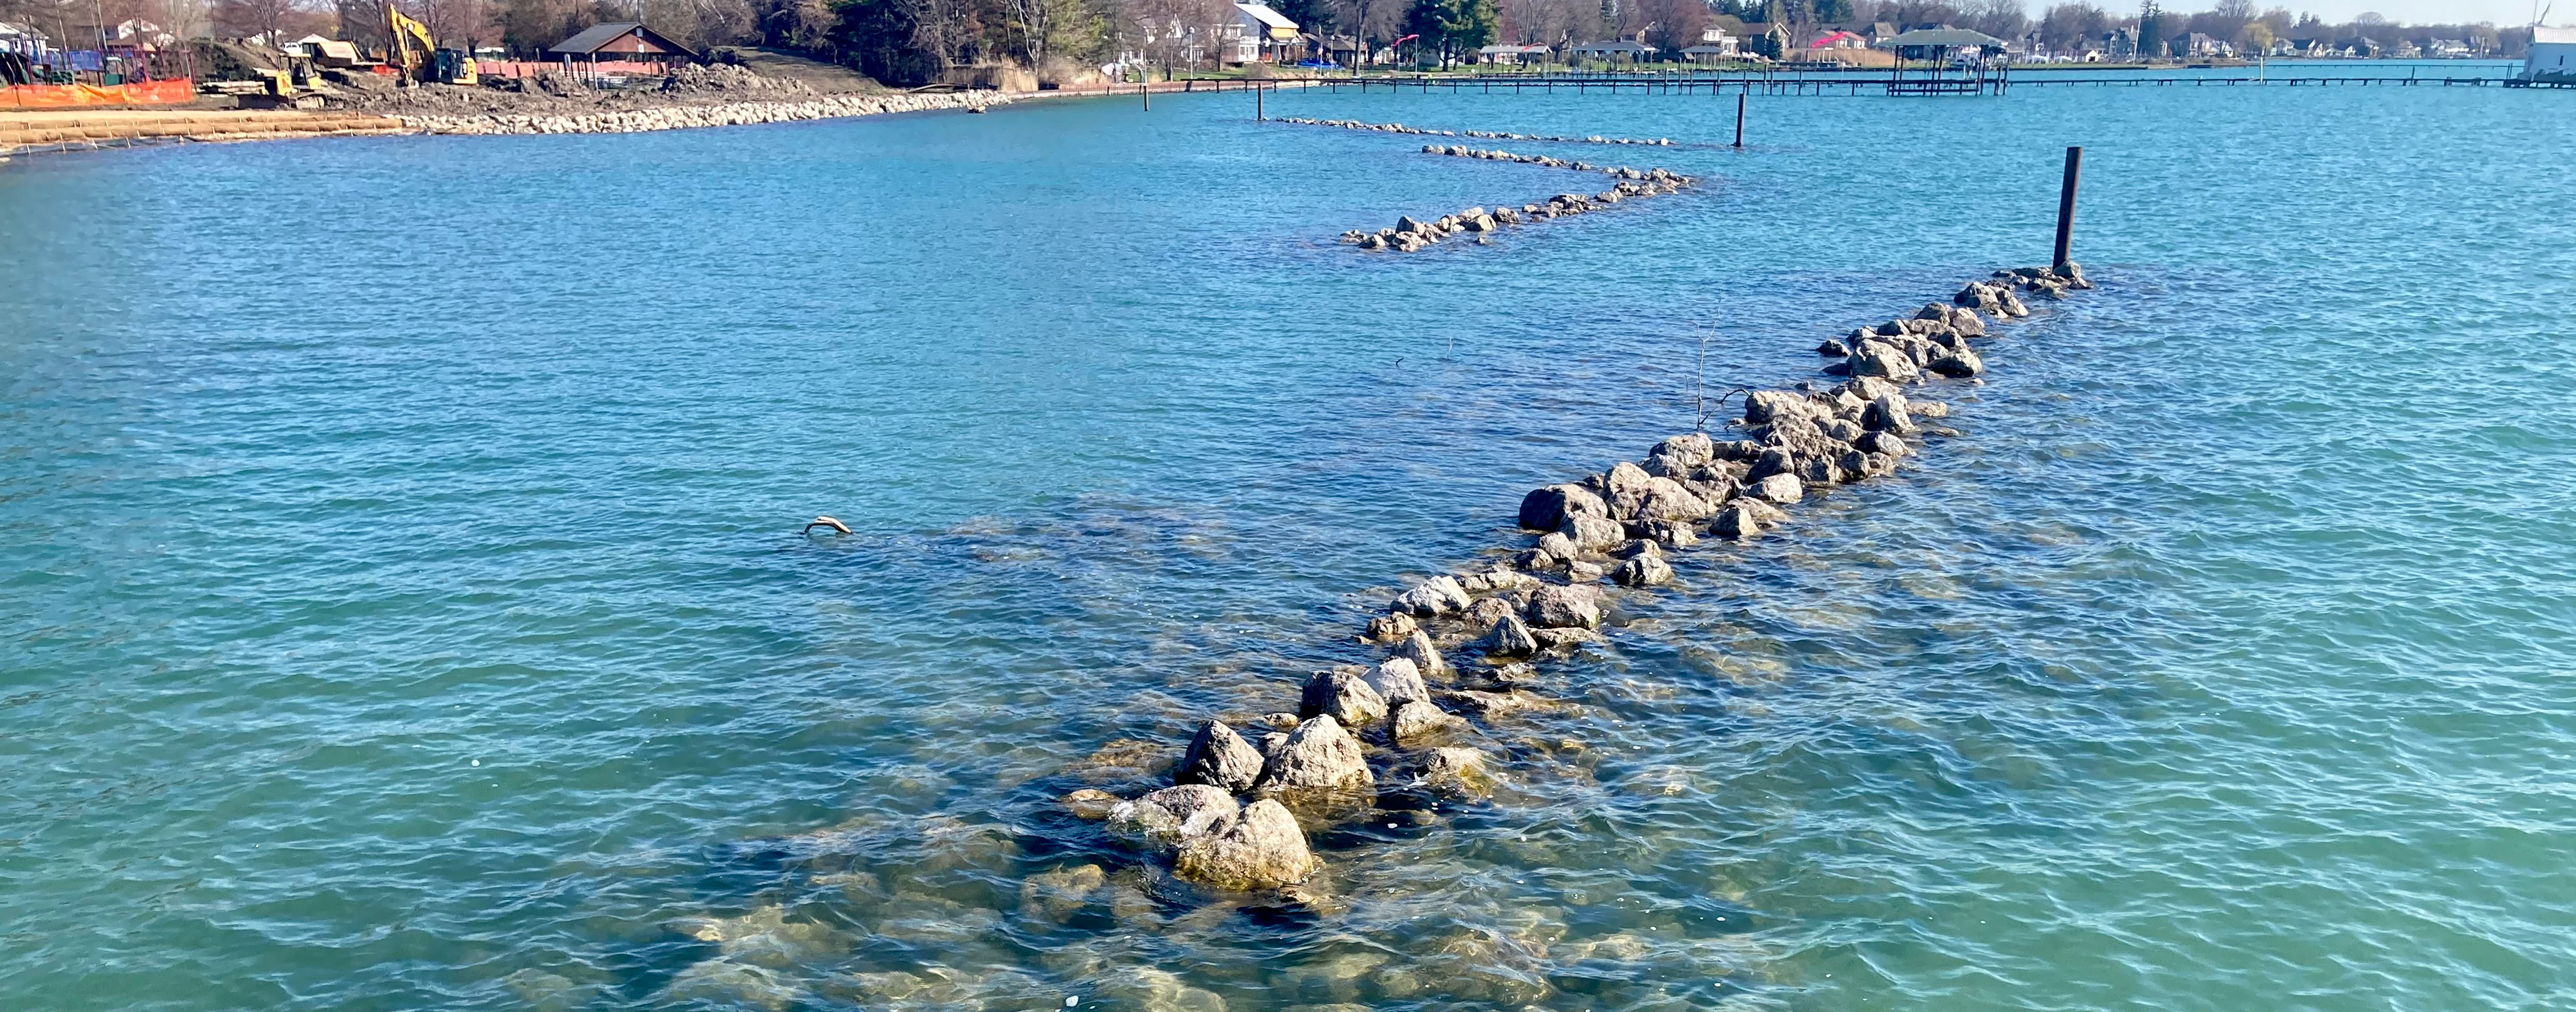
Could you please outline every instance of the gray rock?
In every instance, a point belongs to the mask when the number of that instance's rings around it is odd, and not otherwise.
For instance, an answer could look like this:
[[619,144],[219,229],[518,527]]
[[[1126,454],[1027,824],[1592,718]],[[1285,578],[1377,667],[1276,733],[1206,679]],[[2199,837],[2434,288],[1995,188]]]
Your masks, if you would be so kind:
[[[1416,678],[1437,676],[1448,668],[1427,633],[1417,632],[1395,650],[1397,658],[1410,660],[1420,674]],[[1397,697],[1388,694],[1387,701],[1391,705],[1397,701]]]
[[[1678,547],[1693,544],[1697,539],[1697,527],[1690,522],[1674,520],[1646,520],[1628,525],[1629,531],[1637,537]],[[1711,505],[1712,514],[1717,506]],[[1731,498],[1732,489],[1728,488],[1728,492]]]
[[1467,613],[1467,620],[1471,627],[1481,627],[1490,628],[1497,621],[1517,614],[1517,609],[1508,601],[1501,597],[1487,597],[1477,600]]
[[1879,395],[1864,411],[1861,418],[1861,426],[1867,430],[1877,432],[1892,432],[1900,435],[1912,431],[1914,427],[1906,400],[1901,394],[1890,392]]
[[1779,474],[1794,473],[1797,463],[1797,457],[1784,447],[1770,447],[1765,450],[1760,458],[1755,461],[1747,475],[1748,481],[1757,482]]
[[1175,847],[1184,840],[1219,828],[1236,815],[1239,807],[1232,794],[1213,785],[1193,784],[1162,789],[1114,807],[1107,822],[1111,832],[1134,843],[1153,848]]
[[1472,799],[1490,796],[1495,789],[1497,778],[1491,770],[1484,753],[1471,748],[1443,747],[1428,751],[1413,766],[1413,786],[1455,799]]
[[1539,648],[1529,629],[1517,616],[1506,614],[1494,622],[1487,633],[1479,642],[1478,647],[1488,655],[1510,657],[1527,657]]
[[1320,716],[1329,716],[1348,726],[1366,726],[1385,716],[1387,703],[1361,673],[1339,670],[1318,672],[1308,680],[1301,695],[1299,714],[1301,720],[1310,723]]
[[1693,468],[1708,464],[1715,459],[1714,441],[1704,433],[1691,433],[1668,437],[1655,445],[1650,454]]
[[1949,405],[1943,402],[1927,400],[1907,400],[1906,405],[1907,413],[1916,418],[1947,418],[1951,413]]
[[[1287,738],[1276,754],[1269,757],[1255,790],[1334,790],[1367,788],[1375,783],[1358,742],[1335,716],[1321,715],[1303,721]],[[1369,718],[1373,721],[1383,716],[1383,709]]]
[[1278,801],[1266,799],[1254,803],[1219,831],[1191,838],[1182,848],[1175,861],[1174,872],[1178,877],[1206,888],[1237,892],[1279,888],[1305,881],[1318,865],[1294,816]]
[[1755,484],[1751,492],[1752,496],[1771,503],[1783,505],[1796,503],[1802,499],[1804,494],[1803,483],[1795,474],[1777,474],[1763,479]]
[[1393,603],[1392,611],[1419,616],[1436,616],[1464,611],[1471,603],[1470,598],[1455,578],[1445,575],[1434,577],[1398,596]]
[[1750,500],[1740,500],[1720,512],[1712,525],[1712,532],[1718,536],[1736,539],[1744,539],[1759,535],[1765,528]]
[[1614,580],[1625,586],[1638,587],[1657,585],[1668,582],[1674,574],[1670,566],[1659,554],[1646,554],[1625,560],[1613,573]]
[[1882,378],[1901,383],[1912,381],[1920,376],[1919,367],[1910,355],[1891,345],[1880,341],[1870,341],[1863,344],[1850,359],[1851,375]]
[[1951,378],[1969,378],[1981,374],[1984,370],[1981,358],[1974,351],[1960,349],[1935,356],[1926,367],[1934,373]]
[[1599,635],[1591,630],[1578,627],[1535,629],[1530,631],[1542,651],[1558,651],[1569,650],[1578,644],[1599,641]]
[[1610,516],[1607,505],[1591,490],[1575,484],[1558,484],[1535,490],[1525,496],[1519,512],[1519,522],[1522,527],[1533,530],[1552,531],[1560,529],[1568,515]]
[[1795,394],[1784,391],[1766,390],[1752,393],[1746,398],[1744,419],[1748,424],[1757,425],[1768,424],[1784,414],[1803,415],[1809,410],[1809,402]]
[[1389,740],[1399,747],[1412,747],[1466,730],[1468,726],[1465,720],[1442,710],[1426,699],[1413,699],[1399,705],[1390,717],[1388,727]]
[[1569,583],[1578,584],[1596,583],[1606,575],[1607,567],[1599,563],[1587,561],[1580,561],[1569,565],[1567,569],[1567,578]]
[[1851,347],[1841,340],[1827,339],[1818,346],[1817,353],[1822,356],[1838,358],[1848,357],[1852,352]]
[[1844,482],[1848,479],[1838,464],[1841,454],[1829,455],[1819,455],[1802,458],[1795,474],[1806,487],[1824,487]]
[[[1417,661],[1401,656],[1382,662],[1362,677],[1385,706],[1394,707],[1407,700],[1429,698],[1429,691],[1425,685],[1421,667]],[[1429,645],[1427,639],[1417,634],[1426,650]]]
[[1205,722],[1186,750],[1175,776],[1176,784],[1211,786],[1233,794],[1248,791],[1261,772],[1264,757],[1229,726],[1217,719]]
[[1534,591],[1525,612],[1529,625],[1540,628],[1597,627],[1600,621],[1599,592],[1594,588],[1570,586],[1547,586]]
[[1392,613],[1371,619],[1366,629],[1366,639],[1377,642],[1398,642],[1414,634],[1420,626],[1412,616],[1401,613]]
[[1909,449],[1901,438],[1889,432],[1872,432],[1864,435],[1857,443],[1858,448],[1863,452],[1874,455],[1883,455],[1892,458],[1904,455]]
[[1569,516],[1560,532],[1567,536],[1577,550],[1603,548],[1617,543],[1625,538],[1625,527],[1619,522],[1606,517],[1579,515]]

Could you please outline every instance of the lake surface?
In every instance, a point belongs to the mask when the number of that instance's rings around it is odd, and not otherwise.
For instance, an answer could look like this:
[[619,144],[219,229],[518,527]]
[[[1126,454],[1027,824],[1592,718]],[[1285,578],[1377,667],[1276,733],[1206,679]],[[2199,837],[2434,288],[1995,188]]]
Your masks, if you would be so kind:
[[[828,1008],[1409,1009],[2549,1009],[2576,1006],[2576,393],[2576,104],[2563,94],[2472,89],[2029,89],[2002,100],[1754,99],[1750,149],[1731,151],[1732,96],[1275,95],[1271,113],[1529,132],[1675,137],[1678,149],[1501,146],[1707,176],[1702,189],[1405,257],[1359,255],[1330,237],[1416,215],[1599,186],[1567,171],[1419,155],[1417,138],[1252,122],[1244,95],[1068,102],[939,115],[623,136],[337,139],[20,158],[0,171],[0,1007],[23,1010]],[[2045,260],[2063,145],[2089,147],[2078,253],[2102,288],[2047,307],[1989,351],[1989,383],[1946,390],[1956,429],[1890,479],[1834,491],[1774,538],[1676,552],[1677,584],[1623,601],[1607,644],[1543,677],[1585,709],[1508,728],[1529,761],[1491,804],[1332,833],[1315,907],[1214,902],[1174,887],[1055,802],[1077,786],[1137,787],[1084,759],[1119,738],[1179,744],[1197,718],[1280,707],[1312,668],[1370,658],[1349,636],[1396,588],[1505,544],[1520,491],[1605,467],[1690,424],[1702,335],[1712,389],[1810,377],[1818,339],[1913,308],[1992,268]],[[1109,885],[1073,910],[1022,899],[1028,878],[1094,863]],[[850,522],[850,538],[799,536],[817,512]]]

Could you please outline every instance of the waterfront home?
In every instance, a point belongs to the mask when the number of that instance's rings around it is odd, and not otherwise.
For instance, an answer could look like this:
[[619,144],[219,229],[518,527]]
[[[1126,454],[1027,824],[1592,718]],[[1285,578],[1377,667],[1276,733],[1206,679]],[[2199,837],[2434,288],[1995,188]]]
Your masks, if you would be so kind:
[[1225,62],[1237,64],[1260,62],[1276,62],[1298,42],[1298,25],[1264,3],[1234,3],[1237,19],[1225,27],[1224,52]]
[[2525,80],[2576,83],[2576,27],[2556,27],[2534,26],[2526,57],[2526,64],[2520,77]]
[[2470,57],[2473,51],[2464,41],[2453,39],[2433,39],[2425,48],[2424,55],[2430,58],[2457,59]]
[[1568,49],[1569,58],[1577,61],[1588,60],[1631,63],[1644,60],[1654,52],[1652,48],[1631,40],[1620,39],[1615,41],[1582,43]]

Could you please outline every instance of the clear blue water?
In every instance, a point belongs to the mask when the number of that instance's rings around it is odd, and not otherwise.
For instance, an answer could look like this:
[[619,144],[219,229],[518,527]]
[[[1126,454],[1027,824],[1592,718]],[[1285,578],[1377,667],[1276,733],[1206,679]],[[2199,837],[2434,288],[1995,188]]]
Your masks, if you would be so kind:
[[[0,168],[0,1007],[33,1009],[990,1008],[1276,1009],[1347,1001],[1384,1009],[2546,1009],[2576,1006],[2576,796],[2564,768],[2576,745],[2576,404],[2564,336],[2576,329],[2576,107],[2560,94],[2434,89],[2025,89],[2006,100],[1754,99],[1753,149],[1561,149],[1708,176],[1704,190],[1398,259],[1331,245],[1341,229],[1571,188],[1562,171],[1420,156],[1404,138],[1251,123],[1240,95],[1055,103],[946,115],[612,137],[350,139],[21,158]],[[1950,392],[1964,436],[1804,509],[1783,537],[1677,554],[1678,584],[1624,604],[1608,646],[1545,677],[1586,709],[1498,730],[1533,757],[1491,806],[1325,839],[1327,904],[1301,911],[1187,901],[1054,803],[1112,739],[1176,742],[1199,716],[1275,708],[1310,667],[1367,656],[1347,635],[1395,586],[1504,544],[1519,491],[1619,461],[1688,424],[1697,332],[1714,324],[1712,383],[1786,382],[1809,374],[1815,341],[2046,253],[2060,146],[2090,147],[2079,253],[2101,284],[1996,344],[1989,384]],[[1524,131],[1723,138],[1731,96],[1275,95],[1273,112]],[[1026,878],[1094,862],[1114,887],[1063,919],[1021,901]],[[826,511],[859,533],[809,541],[796,528]]]

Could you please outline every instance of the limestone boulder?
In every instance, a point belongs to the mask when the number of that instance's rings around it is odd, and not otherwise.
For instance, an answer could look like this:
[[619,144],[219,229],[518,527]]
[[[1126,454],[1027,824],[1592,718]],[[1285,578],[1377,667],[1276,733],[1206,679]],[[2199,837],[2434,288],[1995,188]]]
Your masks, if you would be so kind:
[[1464,611],[1471,602],[1469,596],[1454,577],[1444,575],[1435,577],[1399,595],[1393,603],[1392,611],[1417,616],[1438,616]]
[[1232,794],[1249,791],[1262,770],[1265,757],[1238,733],[1222,721],[1211,719],[1203,724],[1189,745],[1175,774],[1176,784],[1211,786]]
[[[1424,677],[1434,677],[1446,670],[1446,663],[1427,634],[1418,631],[1396,648],[1396,659],[1409,662],[1416,672],[1412,680],[1417,686]],[[1386,686],[1378,684],[1378,675],[1371,674],[1372,687],[1377,687],[1391,706],[1401,698],[1386,691]]]
[[1537,644],[1526,624],[1516,615],[1504,614],[1492,623],[1487,633],[1477,643],[1477,648],[1489,656],[1512,657],[1526,657],[1536,652]]
[[1414,747],[1462,732],[1469,727],[1464,719],[1446,712],[1427,699],[1406,700],[1390,715],[1388,726],[1389,740],[1400,748]]
[[1777,505],[1793,504],[1801,500],[1804,494],[1804,484],[1795,474],[1777,474],[1763,479],[1754,485],[1751,493],[1753,497]]
[[1634,557],[1622,562],[1611,576],[1623,586],[1638,587],[1658,585],[1672,580],[1673,571],[1668,563],[1659,555],[1648,554]]
[[1319,717],[1328,716],[1348,726],[1367,726],[1384,717],[1387,707],[1385,700],[1369,683],[1363,673],[1345,670],[1318,672],[1309,679],[1301,694],[1299,713],[1301,721],[1310,722]]
[[1564,534],[1577,551],[1601,549],[1616,544],[1625,538],[1625,526],[1620,522],[1611,518],[1577,514],[1569,516],[1558,533]]
[[1389,643],[1401,642],[1418,631],[1419,625],[1411,615],[1398,612],[1372,618],[1366,628],[1366,638],[1371,641]]
[[[1430,698],[1418,662],[1400,655],[1380,664],[1363,676],[1363,680],[1386,707],[1394,707],[1408,700]],[[1422,645],[1428,648],[1427,638]]]
[[1239,807],[1231,793],[1213,786],[1194,784],[1161,789],[1115,807],[1107,820],[1111,832],[1133,843],[1153,848],[1174,847],[1187,837],[1205,833],[1233,818]]
[[1589,587],[1575,586],[1547,586],[1534,591],[1524,613],[1530,626],[1542,628],[1593,628],[1599,625],[1601,618],[1598,589]]
[[1519,523],[1524,528],[1543,531],[1554,531],[1563,527],[1566,517],[1574,515],[1609,516],[1608,506],[1592,490],[1576,484],[1558,484],[1535,490],[1525,496],[1519,511]]
[[1902,435],[1913,430],[1914,426],[1906,401],[1902,394],[1891,391],[1874,399],[1862,414],[1860,421],[1862,429],[1874,432],[1886,432]]
[[1932,372],[1950,378],[1970,378],[1981,374],[1984,370],[1981,357],[1973,351],[1962,348],[1933,357],[1926,367]]
[[1338,719],[1326,714],[1307,719],[1289,733],[1278,751],[1270,757],[1256,786],[1258,791],[1363,789],[1374,785],[1374,777],[1366,763],[1360,744]]
[[1254,803],[1217,831],[1189,839],[1175,859],[1174,872],[1180,878],[1206,888],[1239,892],[1275,889],[1305,881],[1318,865],[1294,816],[1276,800],[1265,799]]

